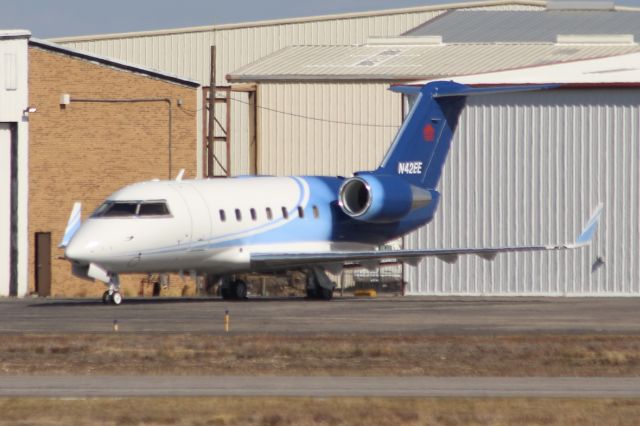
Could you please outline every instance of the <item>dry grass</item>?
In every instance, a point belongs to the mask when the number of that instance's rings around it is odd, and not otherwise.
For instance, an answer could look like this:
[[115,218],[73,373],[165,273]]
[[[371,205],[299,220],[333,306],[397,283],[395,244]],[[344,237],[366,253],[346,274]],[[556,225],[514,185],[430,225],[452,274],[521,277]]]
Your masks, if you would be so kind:
[[635,425],[640,415],[640,401],[625,399],[535,399],[513,398],[460,399],[452,398],[396,398],[390,399],[374,398],[139,398],[117,399],[110,398],[66,400],[37,398],[13,399],[0,399],[0,425],[81,425],[85,424],[100,425],[257,425],[261,426],[310,425],[485,425]]
[[140,335],[115,333],[111,334],[63,335],[0,335],[0,374],[104,374],[104,366],[117,366],[120,374],[223,374],[246,375],[378,375],[486,376],[640,376],[640,336],[577,335],[573,336],[541,335],[511,336],[435,336],[413,335],[391,336],[355,335],[287,336],[226,336],[189,334],[185,335]]

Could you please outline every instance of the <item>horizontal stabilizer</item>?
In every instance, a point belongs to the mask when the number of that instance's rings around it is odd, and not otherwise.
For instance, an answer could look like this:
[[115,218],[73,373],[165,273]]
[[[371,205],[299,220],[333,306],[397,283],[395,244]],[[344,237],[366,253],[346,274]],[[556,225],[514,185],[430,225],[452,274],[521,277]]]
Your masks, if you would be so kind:
[[58,247],[63,248],[67,247],[68,243],[75,234],[80,227],[81,223],[81,202],[75,202],[72,209],[62,240]]
[[497,86],[475,87],[464,85],[447,86],[445,90],[438,90],[432,97],[437,98],[456,96],[469,96],[506,93],[548,90],[560,87],[560,84],[531,84],[529,85],[513,85]]
[[[519,85],[489,86],[471,86],[459,84],[437,84],[432,95],[433,98],[439,98],[457,96],[469,96],[516,92],[535,91],[555,89],[561,86],[560,84],[523,84]],[[418,95],[421,91],[423,86],[405,85],[390,86],[389,90],[407,95]]]

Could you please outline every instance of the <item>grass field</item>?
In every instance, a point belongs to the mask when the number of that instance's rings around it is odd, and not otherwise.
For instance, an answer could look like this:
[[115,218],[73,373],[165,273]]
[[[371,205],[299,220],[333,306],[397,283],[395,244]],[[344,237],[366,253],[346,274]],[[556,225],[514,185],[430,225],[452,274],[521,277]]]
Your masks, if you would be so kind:
[[636,425],[640,414],[640,401],[624,399],[556,399],[494,398],[476,399],[436,398],[397,398],[391,399],[371,398],[185,398],[174,398],[82,399],[68,400],[35,398],[13,399],[0,399],[0,425],[135,425],[249,425],[272,426],[297,425],[449,425]]
[[[0,335],[0,381],[3,374],[104,374],[106,367],[117,366],[118,374],[336,375],[525,376],[640,376],[640,335],[510,335],[506,336],[360,335],[275,336],[175,334],[114,334]],[[640,416],[640,399],[605,398],[312,398],[262,397],[158,398],[0,398],[0,425],[174,425],[373,425],[636,425]]]
[[113,333],[109,334],[39,335],[0,335],[0,374],[104,374],[104,368],[115,366],[120,374],[221,374],[244,375],[421,375],[437,376],[640,376],[640,335],[602,335],[442,336],[408,335],[396,336],[354,335],[286,336],[242,336],[184,335],[146,335]]

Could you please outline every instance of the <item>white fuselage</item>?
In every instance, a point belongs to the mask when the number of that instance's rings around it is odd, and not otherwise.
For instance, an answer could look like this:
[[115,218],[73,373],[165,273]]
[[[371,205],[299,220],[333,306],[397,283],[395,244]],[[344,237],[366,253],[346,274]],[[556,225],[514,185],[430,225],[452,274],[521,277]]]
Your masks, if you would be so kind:
[[91,217],[84,222],[67,247],[66,256],[77,264],[94,264],[112,273],[193,271],[220,274],[241,272],[250,270],[250,253],[327,251],[338,250],[371,249],[373,245],[342,241],[332,237],[332,204],[336,195],[330,190],[320,186],[312,198],[309,183],[302,178],[292,177],[262,177],[225,180],[161,181],[144,182],[126,187],[109,197],[107,203],[130,203],[133,207],[148,203],[166,203],[168,214],[142,215],[142,207],[138,207],[139,214]]

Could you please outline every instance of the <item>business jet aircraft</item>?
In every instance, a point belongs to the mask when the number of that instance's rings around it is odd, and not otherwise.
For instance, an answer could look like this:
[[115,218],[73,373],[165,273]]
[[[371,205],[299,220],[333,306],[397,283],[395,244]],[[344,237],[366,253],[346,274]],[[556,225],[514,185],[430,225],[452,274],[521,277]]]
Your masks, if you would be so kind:
[[511,252],[573,249],[589,244],[596,228],[602,206],[597,209],[575,242],[555,245],[421,250],[377,251],[377,247],[429,223],[434,216],[440,197],[437,187],[460,113],[468,96],[488,93],[550,89],[552,85],[475,88],[451,82],[433,82],[420,87],[396,86],[391,90],[418,96],[382,163],[376,170],[355,173],[353,177],[300,176],[282,177],[240,177],[217,180],[194,180],[152,181],[133,184],[115,192],[81,225],[81,204],[75,203],[62,243],[75,275],[105,282],[109,286],[102,299],[106,303],[121,304],[118,274],[183,272],[212,274],[221,278],[223,298],[246,298],[247,285],[235,275],[250,272],[273,272],[296,269],[311,272],[307,292],[309,297],[330,299],[335,285],[325,275],[324,270],[337,271],[346,263],[367,265],[388,259],[414,264],[426,256],[436,256],[448,262],[454,262],[458,255],[474,254],[491,261],[498,253]]

